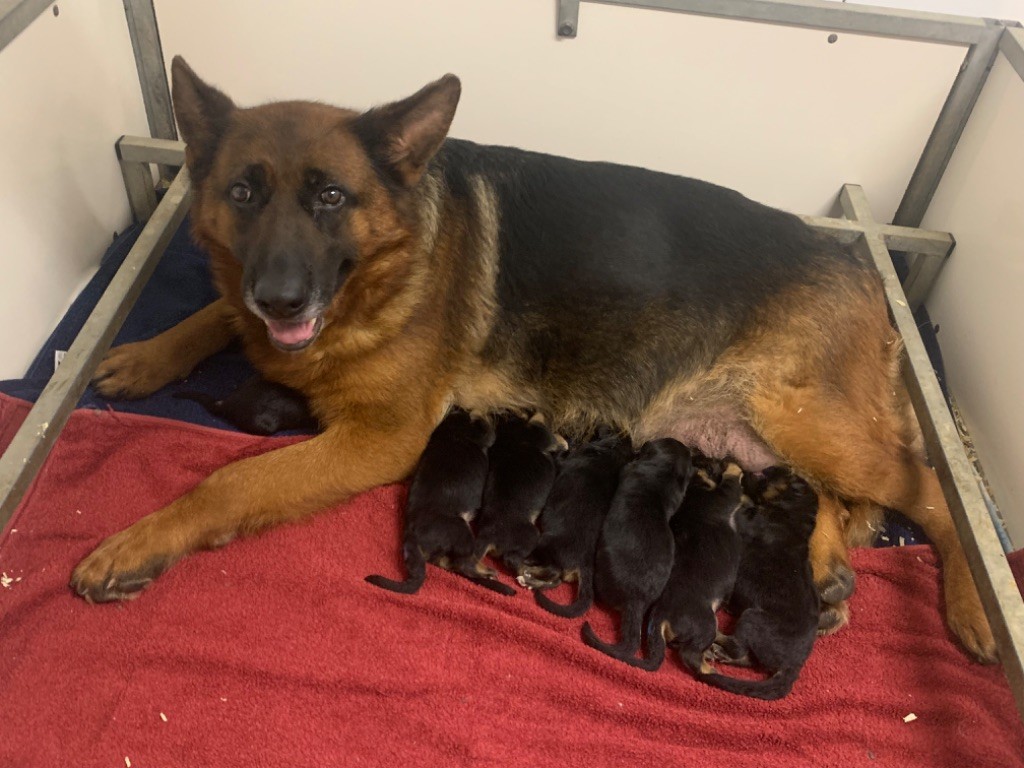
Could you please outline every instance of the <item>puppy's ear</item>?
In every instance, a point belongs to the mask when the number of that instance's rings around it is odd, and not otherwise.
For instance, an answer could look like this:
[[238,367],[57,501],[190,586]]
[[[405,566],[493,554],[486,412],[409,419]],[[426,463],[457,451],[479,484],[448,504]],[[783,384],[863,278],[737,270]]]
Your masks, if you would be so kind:
[[454,116],[461,93],[461,82],[454,74],[448,74],[405,99],[372,109],[358,117],[353,124],[353,129],[375,162],[401,185],[411,187],[418,182],[427,166],[444,141]]
[[236,107],[229,97],[200,79],[181,56],[175,56],[172,62],[172,98],[175,112],[182,136],[187,145],[186,162],[193,180],[199,183],[210,171],[217,146]]

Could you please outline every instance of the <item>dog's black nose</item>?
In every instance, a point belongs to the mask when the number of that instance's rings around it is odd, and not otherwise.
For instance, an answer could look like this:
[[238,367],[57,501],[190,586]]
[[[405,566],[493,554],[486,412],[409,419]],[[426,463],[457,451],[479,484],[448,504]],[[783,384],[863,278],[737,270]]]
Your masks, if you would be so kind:
[[310,291],[305,281],[300,278],[289,278],[258,281],[253,290],[253,298],[259,309],[269,318],[284,320],[290,319],[298,315],[307,307],[310,297]]

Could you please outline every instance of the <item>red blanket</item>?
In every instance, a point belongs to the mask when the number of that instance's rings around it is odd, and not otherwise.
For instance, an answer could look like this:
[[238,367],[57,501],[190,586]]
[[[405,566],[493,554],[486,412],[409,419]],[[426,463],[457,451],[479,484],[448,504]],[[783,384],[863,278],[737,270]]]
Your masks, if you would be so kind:
[[[962,768],[1024,766],[1024,732],[1001,670],[972,664],[955,648],[939,617],[939,576],[932,551],[922,547],[857,551],[854,560],[859,579],[849,628],[819,642],[792,694],[777,704],[738,698],[695,683],[673,661],[654,674],[626,667],[583,646],[579,624],[543,613],[526,594],[504,599],[432,568],[425,588],[413,598],[388,593],[363,583],[370,572],[398,573],[400,487],[378,489],[301,525],[284,528],[185,560],[129,605],[88,606],[66,586],[72,566],[104,537],[180,494],[221,464],[283,443],[150,418],[80,410],[74,414],[48,463],[0,542],[0,674],[0,767],[47,766],[325,766],[329,765],[688,766],[910,766]],[[0,397],[0,447],[5,447],[28,408],[19,401]],[[602,636],[612,628],[607,615],[590,616]]]

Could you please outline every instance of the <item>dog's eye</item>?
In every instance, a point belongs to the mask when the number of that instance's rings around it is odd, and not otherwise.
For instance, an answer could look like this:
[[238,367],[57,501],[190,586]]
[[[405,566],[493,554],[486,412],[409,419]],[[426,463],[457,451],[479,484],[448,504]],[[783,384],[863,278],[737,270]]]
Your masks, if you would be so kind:
[[237,183],[232,185],[229,191],[229,196],[235,203],[244,204],[251,201],[253,194],[251,188],[242,183]]
[[340,188],[335,186],[331,186],[324,189],[319,196],[321,202],[328,207],[338,207],[343,203],[345,198]]

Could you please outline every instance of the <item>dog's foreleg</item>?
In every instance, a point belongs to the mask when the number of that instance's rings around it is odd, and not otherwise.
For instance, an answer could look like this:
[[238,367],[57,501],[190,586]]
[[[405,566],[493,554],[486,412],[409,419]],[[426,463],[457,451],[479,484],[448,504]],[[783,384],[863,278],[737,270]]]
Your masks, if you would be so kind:
[[372,487],[401,480],[411,472],[430,435],[430,425],[382,430],[357,422],[339,425],[312,439],[225,466],[176,501],[105,540],[75,568],[71,582],[72,588],[89,601],[101,602],[133,598],[155,578],[180,559],[196,551],[221,546],[235,538],[307,516]]

